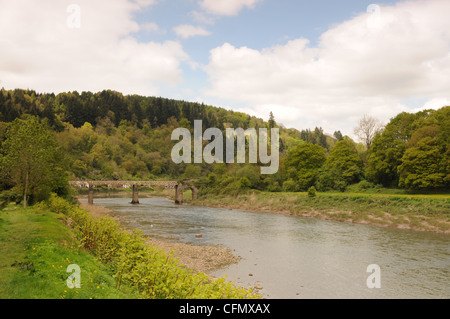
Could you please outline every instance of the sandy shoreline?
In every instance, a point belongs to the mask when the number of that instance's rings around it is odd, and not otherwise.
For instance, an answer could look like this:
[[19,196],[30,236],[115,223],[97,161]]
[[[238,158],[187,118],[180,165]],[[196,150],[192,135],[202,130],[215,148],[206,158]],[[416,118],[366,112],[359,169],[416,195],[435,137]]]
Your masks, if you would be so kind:
[[[200,245],[196,245],[178,242],[163,241],[154,239],[148,239],[147,243],[163,250],[168,254],[172,252],[174,257],[183,265],[196,272],[208,273],[238,262],[240,258],[234,255],[230,249],[223,247],[219,245],[215,246]],[[89,205],[83,202],[80,202],[80,207],[90,212],[93,217],[98,218],[108,215],[113,211],[105,207],[97,205]]]

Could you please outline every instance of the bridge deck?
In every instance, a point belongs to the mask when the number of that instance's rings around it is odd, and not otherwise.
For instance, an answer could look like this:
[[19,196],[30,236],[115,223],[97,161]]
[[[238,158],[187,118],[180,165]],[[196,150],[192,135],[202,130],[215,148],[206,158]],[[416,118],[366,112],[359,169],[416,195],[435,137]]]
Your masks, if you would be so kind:
[[163,186],[167,188],[173,188],[179,183],[175,181],[71,181],[69,182],[73,187],[84,188],[89,188],[90,185],[94,186],[103,186],[119,188],[128,188],[134,185],[147,187],[156,186]]

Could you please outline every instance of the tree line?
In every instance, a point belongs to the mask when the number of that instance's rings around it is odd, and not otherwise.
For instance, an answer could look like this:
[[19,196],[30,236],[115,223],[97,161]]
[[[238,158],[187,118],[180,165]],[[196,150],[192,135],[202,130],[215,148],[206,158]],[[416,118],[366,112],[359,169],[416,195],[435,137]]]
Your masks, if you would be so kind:
[[[354,128],[362,143],[357,143],[337,130],[333,135],[326,135],[321,128],[299,130],[286,128],[276,122],[272,113],[267,121],[242,113],[202,104],[156,97],[146,97],[134,95],[125,96],[118,92],[107,90],[96,93],[87,92],[49,93],[38,93],[32,90],[1,90],[0,92],[0,188],[17,190],[23,199],[40,200],[52,191],[63,195],[69,192],[65,182],[70,179],[93,180],[170,179],[197,178],[205,191],[236,193],[253,190],[272,191],[305,191],[313,186],[320,191],[343,191],[349,186],[357,183],[365,187],[383,186],[415,190],[448,189],[450,181],[450,152],[449,147],[450,107],[413,113],[400,113],[382,128],[372,117],[363,118]],[[196,119],[204,121],[204,128],[216,127],[224,131],[227,127],[258,128],[278,127],[280,131],[280,171],[273,175],[260,175],[258,165],[242,164],[216,164],[176,165],[171,160],[171,150],[175,142],[171,140],[171,132],[178,127],[192,128]]]

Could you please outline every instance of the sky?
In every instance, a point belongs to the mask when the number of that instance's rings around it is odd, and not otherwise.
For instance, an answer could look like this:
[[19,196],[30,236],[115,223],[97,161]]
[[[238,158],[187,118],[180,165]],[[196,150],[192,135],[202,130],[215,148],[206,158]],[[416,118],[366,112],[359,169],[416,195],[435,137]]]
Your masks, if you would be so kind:
[[271,111],[278,123],[288,128],[304,129],[322,127],[327,134],[338,130],[353,137],[353,129],[363,115],[370,115],[385,123],[400,112],[415,112],[425,109],[437,109],[450,103],[450,0],[407,1],[381,0],[377,2],[362,0],[318,0],[314,1],[290,0],[0,0],[0,87],[30,89],[43,93],[55,92],[116,90],[123,93],[163,97],[203,103],[250,114],[267,120]]

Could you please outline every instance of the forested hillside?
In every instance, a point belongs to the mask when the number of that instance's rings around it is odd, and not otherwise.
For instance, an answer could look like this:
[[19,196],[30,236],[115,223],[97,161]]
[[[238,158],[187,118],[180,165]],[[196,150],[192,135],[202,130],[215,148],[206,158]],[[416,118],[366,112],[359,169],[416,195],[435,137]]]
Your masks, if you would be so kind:
[[[450,184],[450,107],[444,107],[437,111],[429,110],[414,114],[402,113],[393,118],[372,140],[369,149],[336,131],[332,137],[325,134],[321,128],[297,130],[285,128],[269,114],[267,120],[207,105],[158,97],[126,96],[114,91],[50,94],[38,93],[32,90],[2,90],[0,94],[1,187],[6,190],[12,187],[23,193],[24,184],[23,180],[24,172],[14,172],[11,163],[22,156],[20,148],[13,157],[14,143],[18,143],[19,128],[35,120],[51,133],[57,147],[51,151],[56,154],[47,161],[57,162],[58,169],[65,171],[66,179],[116,180],[197,178],[205,190],[225,193],[242,192],[252,189],[275,191],[305,191],[313,186],[320,191],[334,190],[343,191],[350,185],[360,183],[361,188],[371,188],[377,185],[415,190],[448,189]],[[183,164],[177,165],[171,161],[171,151],[176,142],[171,140],[171,134],[174,129],[184,127],[192,130],[194,120],[202,120],[204,129],[214,127],[224,130],[228,127],[257,128],[280,127],[280,169],[276,175],[260,175],[259,166],[247,164]],[[59,182],[47,185],[47,190],[62,190]],[[22,139],[26,139],[26,135],[39,133],[21,132]],[[60,181],[63,174],[58,174]],[[31,192],[38,192],[38,187]]]

